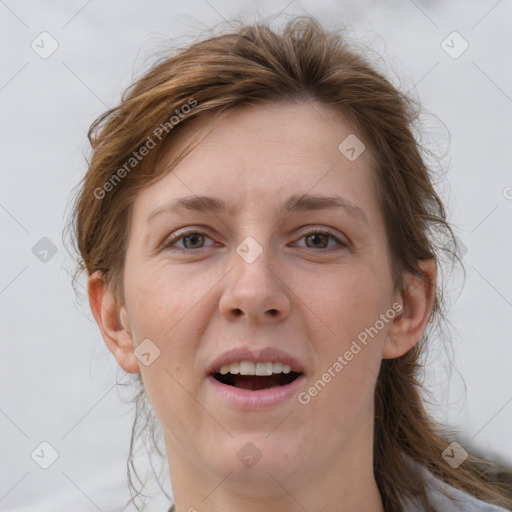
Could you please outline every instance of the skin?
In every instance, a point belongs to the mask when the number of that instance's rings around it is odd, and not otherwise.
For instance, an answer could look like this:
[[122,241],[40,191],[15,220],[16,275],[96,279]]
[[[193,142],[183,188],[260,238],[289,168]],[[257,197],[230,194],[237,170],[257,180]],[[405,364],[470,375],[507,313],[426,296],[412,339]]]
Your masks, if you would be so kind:
[[[382,359],[401,356],[417,343],[427,324],[433,303],[436,269],[433,260],[419,262],[428,283],[408,273],[406,294],[393,291],[383,215],[378,206],[369,149],[350,162],[337,147],[354,130],[328,107],[315,103],[282,103],[269,106],[246,106],[228,114],[180,164],[160,181],[139,193],[135,200],[126,259],[123,300],[118,303],[96,273],[88,281],[91,308],[106,343],[125,372],[140,372],[149,398],[164,432],[177,511],[341,511],[384,511],[373,473],[373,426],[374,386]],[[215,357],[236,346],[276,346],[295,356],[305,367],[306,381],[301,391],[309,389],[365,329],[398,302],[404,310],[387,323],[308,404],[302,404],[295,396],[272,408],[242,412],[224,403],[206,382],[206,369]],[[279,208],[290,195],[307,193],[322,195],[339,194],[362,208],[368,224],[339,209],[286,214]],[[213,196],[241,205],[237,216],[188,211],[157,215],[149,225],[145,222],[152,211],[170,200],[196,194]],[[207,236],[177,243],[186,253],[158,247],[174,232],[187,226]],[[134,356],[134,347],[148,338],[160,349],[160,355],[147,367]],[[235,250],[247,236],[252,236],[264,250],[254,262],[248,264]],[[263,454],[255,465],[247,469],[236,454],[249,441]],[[347,247],[338,246],[335,238],[310,239],[298,231],[307,225],[315,232],[330,228]],[[176,141],[184,145],[192,133],[187,126]]]

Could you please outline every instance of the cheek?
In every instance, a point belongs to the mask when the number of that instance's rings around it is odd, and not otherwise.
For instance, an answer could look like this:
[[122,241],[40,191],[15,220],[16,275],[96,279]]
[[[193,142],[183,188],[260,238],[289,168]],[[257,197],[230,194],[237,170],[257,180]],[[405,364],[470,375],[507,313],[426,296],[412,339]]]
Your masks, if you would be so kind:
[[[131,279],[127,279],[126,293],[128,309],[135,345],[139,345],[144,340],[149,340],[157,347],[154,352],[158,355],[150,365],[139,364],[145,386],[152,401],[174,403],[180,399],[179,384],[188,389],[188,382],[193,378],[192,365],[197,348],[197,337],[194,331],[197,327],[194,321],[193,307],[198,301],[191,290],[179,283],[179,278],[170,274],[169,269],[160,268],[150,272],[131,275]],[[154,404],[157,410],[158,404]]]
[[137,336],[137,341],[152,336],[162,344],[166,341],[180,321],[198,300],[198,296],[194,295],[193,282],[183,283],[184,278],[176,270],[172,270],[167,266],[163,264],[150,268],[144,268],[141,264],[137,270],[131,272],[126,280],[126,293],[128,304],[128,308]]
[[323,340],[326,346],[341,350],[361,333],[372,326],[391,305],[391,286],[376,275],[375,269],[368,265],[352,265],[344,267],[340,266],[330,271],[329,276],[320,282],[316,279],[303,282],[303,292],[306,299],[305,303],[311,313],[312,322],[315,318],[322,334],[319,339],[318,335],[320,331],[309,333],[317,339]]
[[[136,343],[149,338],[158,347],[159,355],[149,366],[139,365],[145,389],[153,410],[161,425],[174,436],[178,436],[177,441],[185,447],[187,437],[184,433],[189,432],[191,425],[200,425],[204,418],[204,413],[193,398],[195,382],[193,363],[200,337],[196,332],[197,327],[193,310],[194,298],[182,292],[183,288],[178,289],[172,279],[166,278],[160,273],[137,283],[130,313],[134,323],[134,332],[137,338]],[[179,438],[183,433],[183,439]]]
[[[322,281],[322,286],[316,287],[317,293],[309,295],[308,305],[314,305],[314,315],[310,315],[311,321],[308,336],[313,342],[318,361],[313,381],[318,383],[312,393],[318,393],[314,400],[328,408],[331,403],[339,403],[342,409],[340,414],[364,404],[371,396],[381,360],[383,344],[391,321],[383,322],[380,318],[391,307],[390,298],[390,288],[379,281],[368,267],[358,269],[351,265],[351,268],[340,268],[339,272],[333,273],[331,279]],[[332,417],[340,420],[335,413]],[[309,282],[309,289],[314,289]]]

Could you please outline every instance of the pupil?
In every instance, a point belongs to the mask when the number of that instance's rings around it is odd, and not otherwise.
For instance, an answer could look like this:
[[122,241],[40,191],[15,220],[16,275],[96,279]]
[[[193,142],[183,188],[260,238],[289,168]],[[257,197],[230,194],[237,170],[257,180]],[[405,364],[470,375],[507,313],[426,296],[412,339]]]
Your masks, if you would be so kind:
[[327,235],[319,234],[312,234],[314,235],[310,235],[307,237],[309,240],[316,239],[318,238],[316,237],[324,237]]
[[[201,237],[203,235],[197,234],[190,234],[192,235],[187,235],[184,240],[196,239]],[[191,244],[194,246],[194,243]]]

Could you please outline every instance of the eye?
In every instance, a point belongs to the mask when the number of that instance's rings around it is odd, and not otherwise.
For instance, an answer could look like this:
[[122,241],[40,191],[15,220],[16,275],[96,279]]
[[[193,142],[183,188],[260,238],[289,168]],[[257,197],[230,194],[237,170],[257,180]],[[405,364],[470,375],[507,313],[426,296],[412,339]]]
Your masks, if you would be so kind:
[[[211,238],[201,231],[189,230],[174,235],[165,242],[163,248],[173,251],[180,251],[185,252],[205,248],[204,244],[205,238],[212,240]],[[306,248],[325,250],[331,250],[334,246],[328,247],[329,239],[335,241],[335,246],[342,247],[348,247],[348,244],[342,241],[336,236],[328,230],[310,229],[302,233],[299,239],[305,239],[307,243]],[[184,246],[178,246],[181,242]]]
[[[202,240],[204,243],[204,238],[210,238],[204,233],[197,231],[190,230],[180,234],[175,235],[165,242],[164,248],[171,250],[180,251],[184,251],[204,248],[201,245]],[[185,247],[181,247],[177,246],[177,244],[182,241]]]
[[[325,230],[311,229],[310,230],[302,233],[301,239],[304,238],[308,244],[308,242],[312,244],[311,246],[306,245],[307,248],[320,249],[327,249],[326,242],[328,245],[329,239],[334,240],[338,246],[343,247],[348,247],[348,244],[340,240],[339,238],[329,231]],[[332,250],[332,246],[328,248]]]

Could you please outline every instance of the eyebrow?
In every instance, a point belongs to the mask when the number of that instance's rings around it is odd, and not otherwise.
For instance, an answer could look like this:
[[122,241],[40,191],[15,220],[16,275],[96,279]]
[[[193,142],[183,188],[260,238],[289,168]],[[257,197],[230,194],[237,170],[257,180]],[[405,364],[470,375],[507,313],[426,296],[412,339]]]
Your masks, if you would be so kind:
[[[289,197],[284,203],[282,208],[286,213],[313,211],[327,209],[342,208],[348,212],[351,216],[358,218],[369,224],[367,217],[361,208],[347,199],[339,195],[329,196],[305,194],[300,196],[296,194]],[[155,217],[164,212],[171,213],[183,210],[217,213],[227,213],[231,216],[235,216],[239,214],[241,210],[240,205],[235,205],[229,204],[218,198],[210,196],[200,196],[194,195],[173,200],[155,209],[147,218],[147,224]]]

